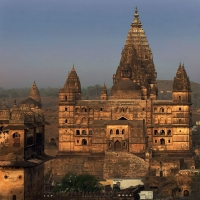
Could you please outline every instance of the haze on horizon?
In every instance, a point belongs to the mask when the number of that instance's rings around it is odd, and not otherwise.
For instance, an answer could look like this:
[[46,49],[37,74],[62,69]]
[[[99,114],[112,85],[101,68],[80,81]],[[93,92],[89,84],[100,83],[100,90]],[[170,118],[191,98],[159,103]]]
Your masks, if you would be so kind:
[[1,67],[0,80],[0,87],[6,88],[12,88],[31,87],[35,79],[38,88],[47,87],[62,87],[64,84],[69,71],[71,70],[73,63],[81,82],[82,87],[98,84],[103,85],[104,81],[110,87],[112,84],[112,77],[115,72],[120,61],[121,51],[124,45],[130,25],[133,19],[134,11],[136,6],[138,7],[140,18],[153,54],[158,80],[172,80],[176,73],[180,61],[184,63],[188,75],[191,81],[199,83],[200,71],[199,65],[200,61],[200,1],[196,0],[191,1],[185,0],[173,0],[163,1],[157,0],[145,1],[137,0],[133,1],[127,0],[103,0],[99,1],[87,0],[84,1],[80,0],[28,0],[0,0],[0,63]]

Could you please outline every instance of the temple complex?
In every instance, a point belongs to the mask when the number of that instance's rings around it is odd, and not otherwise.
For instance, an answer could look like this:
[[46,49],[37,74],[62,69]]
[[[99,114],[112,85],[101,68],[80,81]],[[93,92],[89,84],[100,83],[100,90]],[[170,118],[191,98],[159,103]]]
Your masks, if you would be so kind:
[[156,177],[163,177],[174,176],[174,172],[183,169],[194,169],[194,162],[191,156],[192,113],[191,108],[191,94],[190,81],[183,64],[177,65],[177,71],[174,78],[172,96],[172,100],[157,100],[158,89],[156,85],[156,79],[157,73],[154,65],[152,53],[140,20],[137,8],[136,8],[133,20],[125,42],[124,48],[122,50],[120,62],[113,77],[113,84],[110,95],[108,96],[106,85],[104,84],[99,100],[81,100],[81,84],[74,66],[68,76],[63,88],[60,89],[59,96],[59,150],[56,160],[56,166],[53,171],[54,175],[58,177],[63,175],[70,171],[78,173],[88,172],[96,176],[101,180],[116,178],[134,178],[145,177],[148,173]]

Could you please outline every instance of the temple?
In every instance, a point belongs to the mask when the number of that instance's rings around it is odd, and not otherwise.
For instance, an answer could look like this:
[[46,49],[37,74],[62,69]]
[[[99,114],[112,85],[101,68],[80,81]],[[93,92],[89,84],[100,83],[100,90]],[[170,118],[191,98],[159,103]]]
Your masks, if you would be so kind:
[[74,66],[68,76],[64,87],[60,89],[59,96],[59,150],[56,160],[56,166],[53,173],[58,177],[70,171],[78,173],[88,172],[96,176],[101,180],[105,180],[111,178],[136,178],[143,177],[150,173],[154,176],[173,176],[172,173],[175,169],[190,169],[194,168],[194,162],[191,157],[191,135],[192,131],[191,100],[191,93],[190,82],[183,64],[179,64],[173,83],[172,100],[157,100],[158,89],[156,83],[157,72],[156,72],[151,51],[136,8],[133,20],[125,42],[124,48],[122,50],[120,62],[113,77],[113,85],[109,96],[107,90],[105,82],[100,95],[99,100],[81,100],[81,86],[80,81]]

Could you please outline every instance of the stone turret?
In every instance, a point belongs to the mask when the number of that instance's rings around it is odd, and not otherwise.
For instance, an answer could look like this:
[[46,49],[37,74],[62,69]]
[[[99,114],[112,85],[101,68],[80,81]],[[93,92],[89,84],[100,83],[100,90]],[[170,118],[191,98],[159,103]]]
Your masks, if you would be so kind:
[[183,63],[182,66],[180,62],[176,75],[176,77],[174,77],[173,86],[173,101],[176,102],[180,102],[191,103],[191,89],[189,77],[187,75],[186,71]]
[[63,88],[61,89],[60,90],[60,99],[61,101],[74,102],[77,100],[81,100],[81,86],[79,78],[75,70],[74,65],[73,66],[71,71],[68,75],[67,79]]
[[21,107],[25,107],[23,108],[28,107],[33,109],[38,108],[42,108],[42,106],[40,94],[37,86],[35,82],[35,80],[30,90],[29,97],[26,99],[20,102],[19,105]]
[[144,99],[149,98],[156,99],[158,94],[154,91],[157,91],[156,80],[156,78],[157,74],[154,66],[152,53],[150,48],[144,31],[142,27],[142,24],[139,18],[138,10],[136,7],[135,11],[134,18],[131,24],[131,27],[128,33],[124,47],[122,50],[120,63],[117,69],[116,74],[113,75],[113,82],[114,84],[118,82],[123,79],[125,69],[129,68],[131,69],[130,80],[136,83],[141,87],[144,88],[142,92],[142,93],[146,92],[146,94],[144,98]]
[[34,82],[31,89],[29,94],[29,98],[30,98],[36,101],[41,104],[41,99],[39,91],[37,86],[35,82],[34,80]]
[[100,96],[101,100],[107,100],[108,99],[107,90],[105,83],[104,84],[104,85],[102,89],[101,94]]

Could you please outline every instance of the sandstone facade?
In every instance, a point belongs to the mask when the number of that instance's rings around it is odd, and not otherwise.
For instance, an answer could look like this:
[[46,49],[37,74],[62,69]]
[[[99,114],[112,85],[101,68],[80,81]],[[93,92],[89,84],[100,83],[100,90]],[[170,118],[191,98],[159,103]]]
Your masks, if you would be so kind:
[[[156,72],[151,51],[136,8],[133,21],[121,54],[121,59],[113,78],[113,83],[110,96],[108,95],[105,83],[104,85],[99,100],[81,100],[81,86],[80,81],[74,66],[68,76],[64,87],[60,89],[59,96],[59,151],[57,155],[57,160],[60,165],[54,167],[54,175],[63,175],[69,171],[75,171],[79,173],[85,172],[89,172],[96,175],[101,179],[114,178],[132,178],[140,176],[145,176],[148,171],[148,165],[150,171],[154,171],[155,176],[167,176],[172,172],[174,168],[180,169],[184,167],[194,167],[190,157],[192,125],[191,106],[191,95],[190,82],[186,72],[184,66],[180,64],[174,78],[172,96],[172,100],[157,100]],[[167,167],[160,167],[160,163],[168,163]],[[190,164],[186,165],[188,161],[186,158],[190,159]]]

